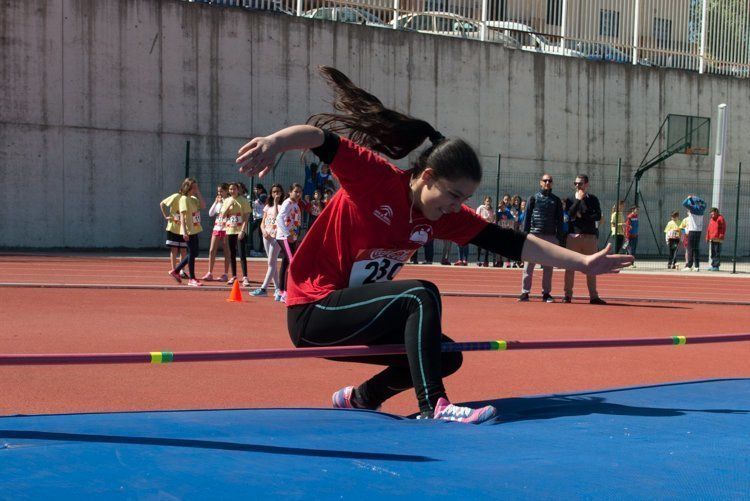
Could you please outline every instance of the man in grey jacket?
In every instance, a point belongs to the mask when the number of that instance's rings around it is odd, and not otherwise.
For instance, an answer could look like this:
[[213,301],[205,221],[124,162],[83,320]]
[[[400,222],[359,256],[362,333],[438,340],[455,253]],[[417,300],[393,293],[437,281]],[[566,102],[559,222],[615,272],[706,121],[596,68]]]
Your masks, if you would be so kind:
[[[553,179],[551,175],[544,173],[540,180],[540,191],[530,197],[527,203],[523,231],[532,234],[549,242],[561,244],[563,236],[562,232],[563,224],[563,209],[561,199],[552,193],[552,187]],[[522,277],[522,292],[519,298],[520,303],[528,301],[531,288],[535,263],[526,262]],[[542,293],[542,301],[550,303],[554,302],[551,292],[553,266],[542,266],[543,270]]]

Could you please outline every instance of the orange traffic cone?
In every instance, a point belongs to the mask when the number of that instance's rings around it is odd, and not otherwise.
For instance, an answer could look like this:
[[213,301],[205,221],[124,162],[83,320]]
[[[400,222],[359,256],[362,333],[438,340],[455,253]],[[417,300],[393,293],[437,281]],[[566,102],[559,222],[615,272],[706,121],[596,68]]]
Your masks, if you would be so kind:
[[235,279],[229,298],[225,301],[230,302],[243,302],[241,290],[239,281]]

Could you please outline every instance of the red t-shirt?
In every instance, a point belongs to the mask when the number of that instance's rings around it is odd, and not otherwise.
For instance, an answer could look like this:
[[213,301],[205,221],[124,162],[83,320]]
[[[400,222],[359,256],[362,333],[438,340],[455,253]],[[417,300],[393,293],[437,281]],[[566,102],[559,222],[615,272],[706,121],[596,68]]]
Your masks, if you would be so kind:
[[438,221],[429,221],[416,209],[410,214],[409,182],[412,172],[400,170],[385,159],[345,138],[340,138],[340,143],[330,168],[341,184],[341,188],[332,198],[316,221],[314,227],[305,237],[296,252],[289,269],[286,305],[291,306],[318,301],[334,291],[393,279],[415,251],[434,238],[454,241],[461,245],[467,244],[488,224],[471,209],[463,204],[460,212],[443,215]]

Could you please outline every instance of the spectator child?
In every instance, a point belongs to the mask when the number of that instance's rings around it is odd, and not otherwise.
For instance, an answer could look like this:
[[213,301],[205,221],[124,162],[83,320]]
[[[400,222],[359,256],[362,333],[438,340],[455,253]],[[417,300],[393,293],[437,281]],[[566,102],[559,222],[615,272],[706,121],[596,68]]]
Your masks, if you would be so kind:
[[[180,220],[179,203],[182,195],[179,191],[160,201],[160,209],[166,221],[166,245],[170,250],[170,269],[175,269],[179,261],[177,258],[179,252],[182,260],[187,254],[187,245],[180,234]],[[183,269],[182,274],[182,278],[189,278]]]
[[[506,198],[510,199],[509,195],[506,194],[500,203],[496,215],[497,224],[502,228],[509,229],[516,229],[517,225],[512,213],[505,200]],[[503,256],[497,256],[493,266],[498,267],[503,267]],[[509,258],[506,258],[506,267],[510,268],[514,265]]]
[[296,183],[291,185],[288,197],[280,206],[276,220],[276,239],[280,247],[280,253],[282,257],[278,286],[275,296],[276,301],[286,302],[286,294],[287,272],[290,263],[296,249],[301,223],[301,216],[300,209],[298,204],[302,194],[302,186]]
[[229,184],[229,193],[230,195],[224,203],[222,210],[227,237],[230,257],[230,266],[232,275],[227,283],[231,285],[237,280],[237,267],[236,262],[238,246],[239,246],[243,285],[245,283],[249,284],[247,277],[247,266],[245,240],[246,231],[250,214],[252,210],[249,203],[242,193],[242,187],[240,183],[235,182]]
[[701,198],[695,195],[690,195],[683,201],[683,205],[688,211],[688,219],[687,223],[688,245],[686,250],[687,258],[686,267],[681,271],[700,271],[700,239],[703,228],[703,218],[706,208],[706,202]]
[[227,281],[228,268],[229,264],[228,259],[229,254],[225,228],[224,227],[224,221],[221,212],[224,201],[230,196],[228,191],[229,185],[226,183],[221,183],[217,188],[217,195],[214,202],[209,210],[209,217],[215,217],[212,233],[209,251],[209,260],[208,271],[202,278],[203,281],[210,281],[214,280],[212,272],[214,267],[219,245],[221,245],[223,250],[224,266],[224,273],[219,279],[219,281]]
[[[637,251],[639,228],[639,223],[638,214],[639,210],[637,206],[632,206],[630,209],[625,222],[625,234],[627,241],[626,245],[628,254],[635,257]],[[635,261],[632,266],[636,268]]]
[[712,266],[707,271],[719,271],[721,247],[725,238],[726,230],[726,225],[725,220],[716,207],[710,208],[710,218],[706,236],[706,240],[709,244],[709,258]]
[[681,222],[679,226],[681,233],[681,240],[685,254],[684,255],[684,260],[685,266],[687,266],[688,258],[687,247],[688,249],[688,240],[687,227],[689,219],[689,212],[686,211],[686,216]]
[[266,202],[261,227],[263,233],[264,243],[267,259],[267,271],[261,286],[253,291],[250,295],[257,296],[266,296],[268,284],[272,281],[276,290],[279,288],[279,283],[277,261],[281,249],[276,239],[276,235],[277,231],[276,222],[280,207],[284,198],[283,187],[279,184],[273,184],[271,187],[271,193]]
[[625,231],[625,221],[626,217],[624,212],[625,206],[625,200],[620,200],[617,204],[612,207],[610,219],[610,234],[615,241],[614,250],[615,254],[618,254],[623,247]]
[[671,218],[664,230],[667,245],[669,250],[668,269],[676,269],[676,256],[681,236],[681,232],[679,218],[679,212],[677,210],[671,214]]
[[189,286],[199,286],[203,285],[195,278],[195,262],[199,254],[199,234],[202,230],[200,214],[200,210],[205,208],[205,202],[201,194],[197,181],[193,178],[187,178],[183,183],[180,190],[182,196],[179,203],[180,217],[180,232],[183,239],[187,244],[188,250],[188,254],[182,260],[169,274],[179,283],[181,283],[179,272],[187,265],[188,266]]
[[[492,197],[486,196],[482,205],[481,205],[476,209],[476,213],[485,221],[491,224],[494,224],[496,220],[496,216],[492,209]],[[489,266],[489,250],[478,247],[478,260],[477,265],[487,267]],[[484,249],[484,261],[482,261],[482,252]]]

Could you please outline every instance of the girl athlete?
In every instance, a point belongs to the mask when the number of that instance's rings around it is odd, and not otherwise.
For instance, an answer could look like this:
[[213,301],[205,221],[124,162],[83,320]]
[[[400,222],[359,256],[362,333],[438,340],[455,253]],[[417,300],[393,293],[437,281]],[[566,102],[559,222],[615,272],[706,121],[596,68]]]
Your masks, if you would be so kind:
[[[166,221],[166,246],[170,248],[170,259],[171,269],[175,268],[179,262],[177,258],[179,252],[182,260],[187,254],[187,245],[180,234],[180,223],[179,202],[183,195],[179,191],[160,201],[160,209]],[[187,278],[187,274],[183,273],[183,278]]]
[[214,279],[212,272],[214,267],[219,245],[222,245],[224,261],[224,274],[217,280],[227,282],[228,266],[229,266],[228,259],[229,255],[224,221],[221,212],[224,202],[229,196],[228,190],[229,186],[227,183],[221,183],[217,188],[217,196],[209,211],[209,216],[215,217],[209,252],[209,264],[207,273],[201,279],[205,281],[213,281]]
[[187,178],[183,183],[180,190],[182,196],[179,202],[180,220],[181,227],[180,232],[184,241],[187,243],[188,253],[182,260],[169,274],[179,283],[181,283],[179,272],[187,265],[188,266],[189,286],[201,286],[202,284],[196,279],[195,272],[195,261],[199,254],[199,234],[202,230],[200,214],[200,210],[205,209],[205,202],[201,194],[197,181],[193,178]]
[[302,195],[302,185],[295,183],[290,186],[289,196],[282,204],[279,210],[276,220],[276,237],[282,259],[281,267],[279,273],[279,280],[275,298],[277,301],[286,302],[287,280],[287,271],[292,258],[296,250],[301,224],[301,212],[298,204]]
[[280,251],[280,247],[276,239],[276,221],[282,201],[284,198],[283,187],[279,184],[273,184],[271,187],[271,195],[267,198],[263,213],[261,227],[264,247],[266,252],[268,268],[263,282],[260,287],[251,293],[254,296],[266,296],[268,284],[272,281],[276,290],[275,298],[278,296],[279,284],[277,261]]
[[242,188],[240,183],[234,182],[229,184],[229,192],[230,196],[224,203],[221,213],[225,225],[229,249],[230,261],[232,276],[227,283],[231,285],[237,280],[236,263],[238,240],[240,247],[240,260],[243,277],[243,286],[247,280],[247,268],[245,238],[249,217],[252,209],[249,203],[242,193]]
[[[462,361],[461,353],[441,353],[441,342],[451,340],[441,330],[441,299],[436,285],[422,280],[391,281],[416,249],[432,238],[449,239],[463,246],[469,242],[505,256],[593,274],[615,272],[632,261],[631,256],[607,255],[609,247],[593,255],[578,254],[530,235],[489,224],[463,204],[474,192],[481,181],[481,167],[476,153],[463,139],[446,139],[428,123],[385,108],[376,97],[353,85],[347,77],[333,68],[322,67],[321,71],[336,93],[334,108],[342,114],[320,114],[311,118],[312,125],[291,126],[266,137],[256,137],[239,149],[237,161],[242,173],[266,175],[279,153],[295,149],[311,149],[335,174],[341,186],[302,243],[290,267],[287,295],[287,319],[291,340],[297,347],[404,343],[407,355],[362,357],[347,360],[387,366],[384,370],[356,388],[346,387],[333,394],[333,407],[376,409],[389,398],[411,387],[415,389],[422,417],[478,423],[496,415],[492,406],[475,409],[449,404],[442,379],[458,369]],[[374,152],[401,159],[428,139],[432,144],[420,154],[412,170],[402,171]]]

